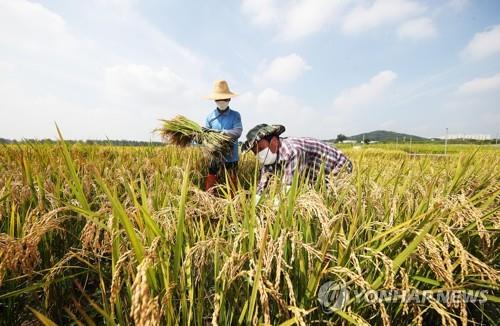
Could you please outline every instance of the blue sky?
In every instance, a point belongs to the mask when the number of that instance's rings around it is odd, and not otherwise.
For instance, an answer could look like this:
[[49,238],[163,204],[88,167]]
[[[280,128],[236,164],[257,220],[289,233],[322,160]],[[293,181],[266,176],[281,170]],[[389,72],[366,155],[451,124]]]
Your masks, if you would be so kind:
[[86,1],[50,0],[44,1],[0,0],[0,138],[56,138],[55,121],[68,139],[158,139],[151,131],[159,125],[158,119],[183,114],[201,123],[215,106],[203,97],[210,93],[214,79],[226,79],[232,89],[240,94],[230,104],[243,115],[244,133],[258,123],[281,123],[287,127],[287,135],[333,138],[340,133],[349,135],[379,129],[398,131],[431,137],[443,135],[446,127],[453,134],[488,134],[494,136],[500,133],[500,3],[495,0],[453,0],[431,1],[405,0],[254,0],[232,1],[90,0]]

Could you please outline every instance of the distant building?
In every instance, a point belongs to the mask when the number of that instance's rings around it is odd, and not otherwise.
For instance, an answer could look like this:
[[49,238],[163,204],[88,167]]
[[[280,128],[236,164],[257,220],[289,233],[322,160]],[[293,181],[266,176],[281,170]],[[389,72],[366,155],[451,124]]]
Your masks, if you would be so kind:
[[[492,136],[488,134],[455,134],[451,135],[448,135],[448,139],[451,140],[461,139],[466,140],[491,140],[492,138]],[[442,139],[445,139],[446,137],[447,136],[443,136]]]
[[344,144],[355,144],[358,142],[355,140],[345,140],[341,142]]

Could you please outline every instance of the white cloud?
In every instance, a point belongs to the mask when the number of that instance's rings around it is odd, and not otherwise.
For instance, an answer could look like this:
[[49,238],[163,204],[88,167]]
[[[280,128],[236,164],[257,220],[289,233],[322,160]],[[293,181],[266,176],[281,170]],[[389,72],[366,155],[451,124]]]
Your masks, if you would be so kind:
[[340,14],[343,8],[350,3],[351,0],[298,0],[294,1],[272,0],[243,0],[241,4],[241,11],[250,18],[251,22],[260,27],[274,26],[277,31],[277,39],[284,41],[295,41],[322,30],[328,25],[333,23]]
[[340,110],[348,110],[362,107],[378,99],[397,77],[396,73],[389,70],[383,71],[370,79],[370,81],[359,86],[344,90],[334,101],[333,109]]
[[301,0],[288,7],[285,13],[285,20],[280,29],[279,36],[280,39],[291,41],[300,39],[311,34],[318,32],[323,28],[334,21],[348,2],[345,0],[316,0],[312,1],[308,0]]
[[156,70],[149,66],[141,65],[132,64],[109,67],[105,70],[107,89],[110,95],[122,98],[131,98],[136,97],[140,102],[158,98],[161,99],[177,97],[182,97],[189,89],[186,82],[184,81],[167,67],[162,67]]
[[[345,15],[345,11],[351,4],[357,2],[350,0],[297,0],[289,2],[277,0],[243,0],[241,6],[242,12],[249,17],[253,24],[262,27],[274,26],[277,31],[277,39],[284,41],[296,41],[323,30],[330,25],[337,23],[343,16],[342,29],[349,33],[361,32],[387,25],[395,24],[421,14],[427,10],[426,6],[414,0],[370,0],[359,3]],[[423,19],[411,21],[401,27],[400,35],[405,38],[421,39],[435,36],[436,32],[431,20]],[[424,29],[419,33],[414,29]]]
[[[168,67],[156,67],[145,65],[129,64],[109,67],[105,69],[105,94],[100,104],[109,111],[125,115],[124,120],[134,121],[135,118],[138,123],[135,127],[137,135],[143,134],[142,139],[149,136],[152,130],[157,127],[159,118],[167,119],[179,114],[183,114],[200,123],[212,108],[210,101],[203,99],[201,92],[193,87],[189,82],[176,74]],[[205,106],[207,110],[200,110],[199,106]],[[119,130],[119,121],[114,126]]]
[[258,83],[270,81],[273,82],[290,82],[295,80],[301,76],[305,72],[311,68],[304,60],[303,58],[298,55],[294,53],[287,56],[279,57],[276,58],[269,63],[264,62],[259,70],[259,73],[255,76],[254,80]]
[[271,114],[275,109],[279,107],[283,107],[296,108],[297,106],[297,101],[292,97],[286,96],[275,90],[271,88],[267,88],[260,93],[259,94],[256,99],[257,101],[257,110],[261,113]]
[[275,22],[278,17],[279,12],[277,8],[274,0],[243,0],[241,6],[241,11],[245,14],[249,16],[254,24],[260,26],[267,26]]
[[[97,114],[96,110],[83,106],[77,101],[66,100],[54,95],[37,95],[26,91],[26,85],[16,82],[11,79],[4,80],[0,77],[0,97],[2,101],[0,108],[0,137],[20,139],[25,138],[57,138],[54,122],[58,123],[66,139],[84,139],[92,137],[104,138],[116,123],[110,115]],[[110,128],[103,128],[99,120],[106,119]]]
[[157,127],[159,118],[167,118],[180,113],[185,114],[194,120],[201,122],[213,105],[202,97],[211,89],[211,81],[206,80],[206,72],[215,73],[202,57],[173,40],[137,13],[133,6],[135,0],[94,0],[91,7],[78,2],[63,16],[38,3],[21,0],[9,1],[0,0],[0,94],[2,101],[0,108],[0,137],[17,138],[38,138],[55,137],[54,121],[58,122],[67,138],[99,138],[148,140],[153,129]]
[[500,91],[500,73],[493,76],[482,78],[476,78],[463,84],[459,87],[458,92],[464,94],[474,94],[486,92],[495,90]]
[[418,15],[425,11],[426,9],[423,5],[415,1],[409,0],[374,0],[371,5],[358,5],[346,16],[342,27],[345,32],[353,33],[360,32],[391,24],[396,23],[406,18]]
[[124,10],[128,10],[133,8],[138,2],[138,0],[94,0],[101,4],[106,5],[115,9]]
[[[2,101],[0,108],[0,129],[3,137],[14,138],[56,138],[54,121],[58,123],[66,139],[79,139],[98,138],[148,140],[152,138],[158,140],[158,136],[151,132],[160,125],[158,119],[172,117],[178,114],[183,114],[198,122],[202,122],[207,113],[212,109],[209,101],[204,99],[183,80],[166,67],[154,67],[143,65],[120,65],[105,69],[102,93],[95,98],[95,94],[88,94],[92,99],[93,105],[69,95],[34,92],[24,81],[18,81],[0,76],[0,97]],[[200,106],[206,108],[200,110]]]
[[27,51],[38,53],[52,53],[56,51],[64,51],[74,48],[76,44],[76,39],[69,33],[66,23],[62,17],[47,9],[40,4],[22,0],[15,1],[0,1],[0,45],[3,45],[11,49]]
[[474,36],[462,53],[466,58],[476,59],[483,59],[490,56],[500,53],[500,25],[496,25],[483,32],[477,33]]
[[293,96],[286,95],[272,88],[266,88],[259,92],[255,93],[245,93],[235,99],[239,106],[248,109],[240,111],[242,115],[245,132],[260,123],[277,124],[283,124],[286,128],[285,136],[303,136],[316,137],[321,139],[332,138],[340,131],[334,128],[332,120],[334,117],[330,114],[322,114],[318,108],[313,107],[302,104],[299,99]]
[[0,61],[0,72],[3,73],[9,73],[14,71],[15,69],[15,65],[9,62],[4,62]]
[[[277,124],[285,125],[288,135],[299,136],[302,131],[307,129],[308,121],[311,122],[313,114],[313,110],[309,108],[302,106],[296,98],[285,95],[271,88],[267,88],[257,94],[247,94],[242,96],[243,103],[248,107],[252,107],[252,115],[247,117],[244,122],[247,130],[260,123]],[[241,115],[245,118],[245,113]],[[308,117],[310,113],[311,117]]]
[[398,29],[398,36],[402,39],[422,40],[435,38],[437,36],[437,32],[433,22],[430,18],[426,17],[422,17],[416,19],[410,20],[402,24]]

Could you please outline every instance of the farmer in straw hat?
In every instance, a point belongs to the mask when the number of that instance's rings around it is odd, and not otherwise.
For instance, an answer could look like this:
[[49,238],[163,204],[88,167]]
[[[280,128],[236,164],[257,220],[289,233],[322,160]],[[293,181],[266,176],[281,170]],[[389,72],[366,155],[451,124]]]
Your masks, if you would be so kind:
[[215,101],[216,107],[207,117],[205,123],[205,128],[222,132],[232,137],[234,141],[231,151],[227,153],[223,162],[212,160],[209,165],[209,169],[205,184],[205,191],[212,192],[223,166],[228,173],[230,182],[233,188],[237,185],[237,169],[239,157],[238,154],[238,146],[237,139],[241,136],[243,128],[240,114],[229,107],[230,98],[237,96],[237,94],[230,91],[228,84],[225,80],[219,80],[214,83],[213,93],[207,98]]
[[307,173],[308,177],[311,182],[316,180],[321,167],[323,165],[325,175],[329,176],[332,173],[334,177],[342,170],[352,173],[352,162],[340,151],[316,139],[303,137],[299,138],[283,138],[279,136],[285,131],[285,127],[281,125],[275,125],[259,124],[253,128],[247,133],[245,142],[242,147],[242,151],[246,151],[251,150],[258,158],[263,165],[261,171],[260,179],[257,190],[257,203],[263,191],[269,182],[270,176],[278,171],[282,170],[284,174],[283,182],[288,188],[293,180],[294,173]]

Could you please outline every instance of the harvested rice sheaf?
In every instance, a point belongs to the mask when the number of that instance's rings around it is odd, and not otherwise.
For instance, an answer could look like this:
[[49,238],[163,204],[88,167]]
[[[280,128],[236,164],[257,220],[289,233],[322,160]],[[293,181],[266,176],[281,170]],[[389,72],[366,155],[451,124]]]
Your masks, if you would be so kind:
[[206,155],[211,158],[221,158],[230,151],[233,140],[231,137],[221,132],[210,129],[203,128],[195,122],[183,116],[179,115],[170,120],[160,120],[163,122],[163,126],[157,130],[157,131],[166,143],[184,147],[194,144],[199,144],[203,146],[203,149]]

